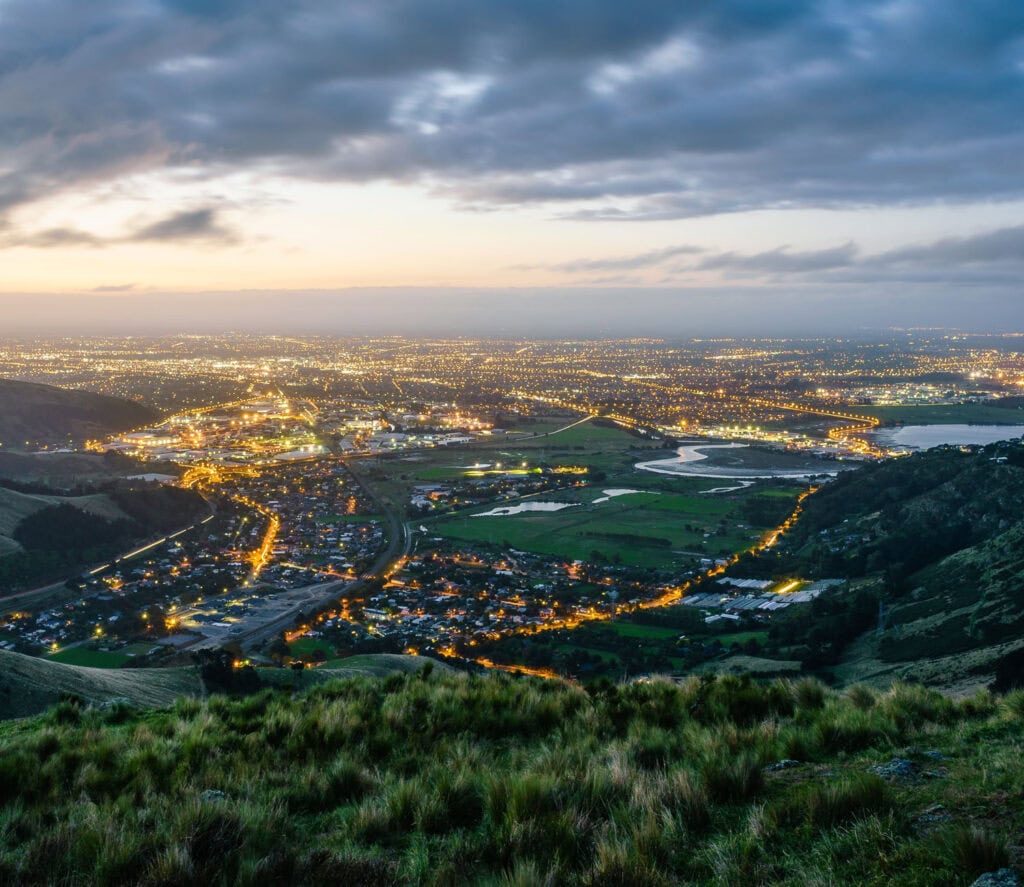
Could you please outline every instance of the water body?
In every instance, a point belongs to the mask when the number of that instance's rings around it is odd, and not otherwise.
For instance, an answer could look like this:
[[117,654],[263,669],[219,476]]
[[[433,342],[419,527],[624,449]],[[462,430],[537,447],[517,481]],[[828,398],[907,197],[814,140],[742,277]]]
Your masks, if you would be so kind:
[[738,485],[718,487],[700,491],[703,494],[712,494],[729,492],[741,490],[753,485],[754,481],[750,480],[746,480],[742,481],[739,481]]
[[603,496],[593,500],[592,504],[597,504],[605,502],[616,497],[630,494],[647,493],[657,495],[657,492],[621,488],[623,489],[607,489],[602,491]]
[[839,471],[816,470],[768,469],[749,469],[707,466],[701,466],[696,464],[708,458],[705,450],[746,448],[747,444],[735,443],[727,444],[707,444],[685,445],[677,449],[678,458],[649,461],[635,464],[637,469],[663,474],[710,478],[749,480],[780,478],[802,479],[824,475],[835,476]]
[[955,425],[909,425],[894,429],[885,429],[874,433],[877,440],[889,446],[899,446],[918,449],[925,449],[942,445],[982,445],[1024,436],[1024,425]]
[[498,507],[486,512],[471,515],[471,517],[488,517],[511,516],[527,512],[553,512],[578,505],[580,503],[540,502],[525,502],[512,506],[506,506]]

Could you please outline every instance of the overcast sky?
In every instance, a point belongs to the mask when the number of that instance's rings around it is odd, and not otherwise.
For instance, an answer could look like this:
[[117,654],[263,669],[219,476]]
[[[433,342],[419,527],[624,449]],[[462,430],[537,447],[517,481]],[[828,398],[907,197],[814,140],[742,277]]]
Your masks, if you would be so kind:
[[1024,330],[1024,3],[1019,0],[690,0],[0,0],[0,332],[259,329],[285,331],[573,334],[827,331],[918,325]]

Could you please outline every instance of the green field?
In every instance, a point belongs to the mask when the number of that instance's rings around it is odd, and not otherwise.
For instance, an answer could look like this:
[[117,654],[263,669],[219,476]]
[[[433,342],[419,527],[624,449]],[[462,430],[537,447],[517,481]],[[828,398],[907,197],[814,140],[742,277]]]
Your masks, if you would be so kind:
[[142,642],[136,642],[121,648],[118,652],[131,656],[142,656],[147,655],[157,649],[158,645]]
[[600,649],[572,644],[557,644],[554,649],[560,652],[569,654],[576,653],[583,653],[589,655],[596,656],[606,663],[617,664],[621,663],[621,658],[615,653]]
[[755,640],[760,643],[764,643],[768,636],[768,631],[746,631],[720,635],[719,634],[718,639],[725,646],[732,646],[744,643],[750,640]]
[[110,652],[90,649],[86,647],[73,647],[58,652],[48,657],[52,661],[59,662],[64,664],[95,668],[101,668],[114,669],[119,668],[133,657],[121,652]]
[[[673,569],[692,565],[693,557],[726,555],[750,547],[767,525],[756,525],[745,515],[744,504],[750,497],[766,493],[774,500],[796,497],[799,487],[785,484],[763,484],[726,494],[705,495],[703,491],[723,486],[722,479],[675,477],[636,470],[636,463],[671,454],[671,450],[617,428],[586,421],[567,430],[528,440],[487,442],[451,450],[441,448],[412,455],[359,463],[355,468],[395,507],[405,508],[417,484],[451,481],[475,476],[470,472],[536,472],[540,466],[584,466],[604,476],[597,482],[536,496],[535,501],[573,502],[576,506],[559,512],[529,512],[516,516],[472,517],[507,501],[422,520],[433,533],[450,538],[588,561],[601,560],[646,568]],[[640,490],[595,504],[608,488]]]
[[905,424],[1017,424],[1024,423],[1024,410],[995,407],[982,404],[956,404],[950,405],[892,406],[871,406],[850,408],[850,412],[877,418],[882,422],[901,422]]
[[311,655],[320,649],[328,657],[334,656],[334,646],[321,639],[308,637],[301,637],[294,641],[289,645],[292,655],[298,657],[305,655]]
[[[681,550],[713,555],[740,550],[753,544],[757,530],[737,528],[739,506],[736,501],[663,492],[657,494],[627,495],[594,505],[590,501],[601,492],[590,488],[585,493],[573,491],[545,496],[544,501],[577,501],[577,506],[554,512],[530,512],[509,516],[479,517],[464,513],[434,520],[430,525],[431,532],[445,537],[486,543],[544,554],[560,555],[570,560],[593,560],[595,551],[608,560],[641,567],[671,568],[692,555],[680,555]],[[718,528],[721,520],[727,521],[724,533]],[[476,509],[473,513],[491,510],[488,506]]]
[[677,628],[645,625],[612,621],[606,625],[621,636],[646,640],[674,640],[686,633]]
[[619,445],[628,442],[643,445],[643,440],[634,437],[618,427],[613,427],[597,425],[592,422],[587,422],[546,436],[543,440],[535,441],[523,441],[523,445],[530,444],[541,446],[549,444],[563,446],[574,446],[583,445],[589,447],[596,445],[607,444]]

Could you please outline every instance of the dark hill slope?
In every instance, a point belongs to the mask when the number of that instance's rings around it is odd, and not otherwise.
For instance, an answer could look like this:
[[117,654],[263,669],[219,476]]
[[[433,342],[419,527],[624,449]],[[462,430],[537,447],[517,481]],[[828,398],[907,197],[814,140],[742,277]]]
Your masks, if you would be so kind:
[[[778,549],[745,563],[745,570],[781,574],[848,577],[877,599],[874,605],[859,608],[867,617],[859,626],[847,625],[845,643],[857,632],[872,629],[844,652],[835,673],[843,680],[891,681],[895,678],[914,678],[951,689],[965,689],[991,681],[1002,658],[1024,645],[1024,444],[1008,442],[980,448],[943,448],[871,466],[841,477],[807,500],[804,516]],[[813,617],[819,627],[828,615],[829,602],[822,601]],[[884,609],[884,631],[875,631],[879,601]],[[824,650],[824,662],[837,662]]]
[[180,696],[202,695],[203,689],[197,668],[147,669],[129,669],[123,670],[84,668],[0,650],[0,719],[18,718],[37,714],[60,700],[62,696],[72,695],[92,704],[101,704],[121,697],[138,706],[167,706]]
[[19,448],[29,444],[62,444],[100,437],[148,424],[157,419],[157,414],[148,407],[129,401],[79,390],[64,389],[40,384],[0,379],[0,442],[6,447]]
[[[100,705],[116,699],[126,699],[139,707],[156,707],[169,705],[179,697],[196,697],[206,695],[199,667],[103,669],[82,667],[0,650],[0,721],[40,714],[65,696],[75,696],[87,704]],[[428,665],[437,673],[449,673],[453,670],[445,664],[421,657],[393,654],[374,654],[352,657],[331,668],[310,669],[298,675],[289,669],[259,669],[260,682],[269,687],[308,688],[344,677],[386,678],[390,675],[414,673]]]
[[103,562],[126,551],[139,541],[190,525],[208,514],[208,507],[202,497],[194,491],[130,481],[105,484],[101,492],[77,496],[28,494],[0,486],[0,596],[67,578],[89,565]]
[[805,512],[784,548],[804,566],[822,575],[858,576],[885,570],[898,581],[950,554],[991,539],[1024,518],[1024,446],[1018,443],[1003,443],[965,451],[949,446],[873,465],[839,477],[808,500]]

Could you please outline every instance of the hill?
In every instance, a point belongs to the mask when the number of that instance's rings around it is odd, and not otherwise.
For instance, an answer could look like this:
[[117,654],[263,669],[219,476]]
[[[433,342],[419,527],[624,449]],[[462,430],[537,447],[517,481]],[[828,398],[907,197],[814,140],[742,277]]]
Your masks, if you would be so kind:
[[[78,697],[83,703],[98,705],[121,699],[140,707],[168,706],[180,697],[201,697],[207,692],[198,667],[162,668],[88,668],[0,650],[0,721],[37,715],[67,696]],[[417,672],[431,661],[431,667],[443,672],[452,671],[447,665],[422,658],[395,654],[373,654],[338,661],[332,668],[309,669],[298,675],[288,669],[260,669],[257,673],[265,686],[310,687],[346,677],[381,677]]]
[[[750,574],[846,577],[853,590],[832,600],[821,599],[801,613],[781,618],[768,636],[781,643],[802,644],[802,660],[831,668],[839,679],[885,683],[897,678],[921,679],[933,685],[963,691],[991,681],[1005,658],[1024,646],[1024,517],[1019,506],[1024,499],[1024,445],[1016,441],[971,448],[945,447],[873,465],[842,476],[808,499],[801,521],[776,549],[746,560],[737,571]],[[877,631],[881,608],[883,631]]]
[[0,651],[0,719],[20,718],[38,714],[68,695],[75,696],[87,703],[100,705],[121,698],[139,706],[168,706],[181,696],[198,696],[204,692],[197,668],[153,669],[101,669],[67,665],[41,658],[31,657],[11,652]]
[[[332,660],[323,666],[303,670],[300,680],[302,686],[319,684],[345,677],[387,677],[393,674],[409,674],[418,672],[429,662],[432,669],[444,672],[454,671],[450,666],[439,661],[411,655],[382,653],[357,655],[342,659]],[[264,686],[279,686],[294,683],[294,678],[289,669],[273,669],[264,668],[256,670]]]
[[1024,714],[1024,692],[998,698],[983,693],[959,703],[919,687],[896,686],[884,694],[861,688],[838,694],[811,680],[758,685],[739,677],[604,686],[589,692],[567,684],[495,675],[484,677],[423,672],[380,679],[359,677],[325,683],[301,693],[266,690],[247,697],[181,700],[168,709],[88,708],[65,701],[40,718],[0,726],[0,883],[135,884],[584,885],[774,884],[968,885],[980,874],[1023,862],[1024,788],[1018,745]]
[[134,402],[80,390],[64,389],[40,384],[0,379],[0,444],[13,449],[44,444],[65,444],[97,438],[149,424],[158,417],[150,408]]
[[208,508],[202,497],[193,491],[129,481],[106,483],[99,492],[79,496],[26,493],[0,486],[0,597],[19,590],[66,578],[86,566],[119,555],[139,540],[184,526],[208,514]]
[[[65,452],[16,453],[0,449],[0,485],[5,483],[14,487],[21,485],[40,485],[59,490],[68,490],[147,473],[152,469],[143,462],[127,456],[111,452],[102,454],[81,452]],[[176,465],[161,465],[161,472],[176,476],[181,470]]]

